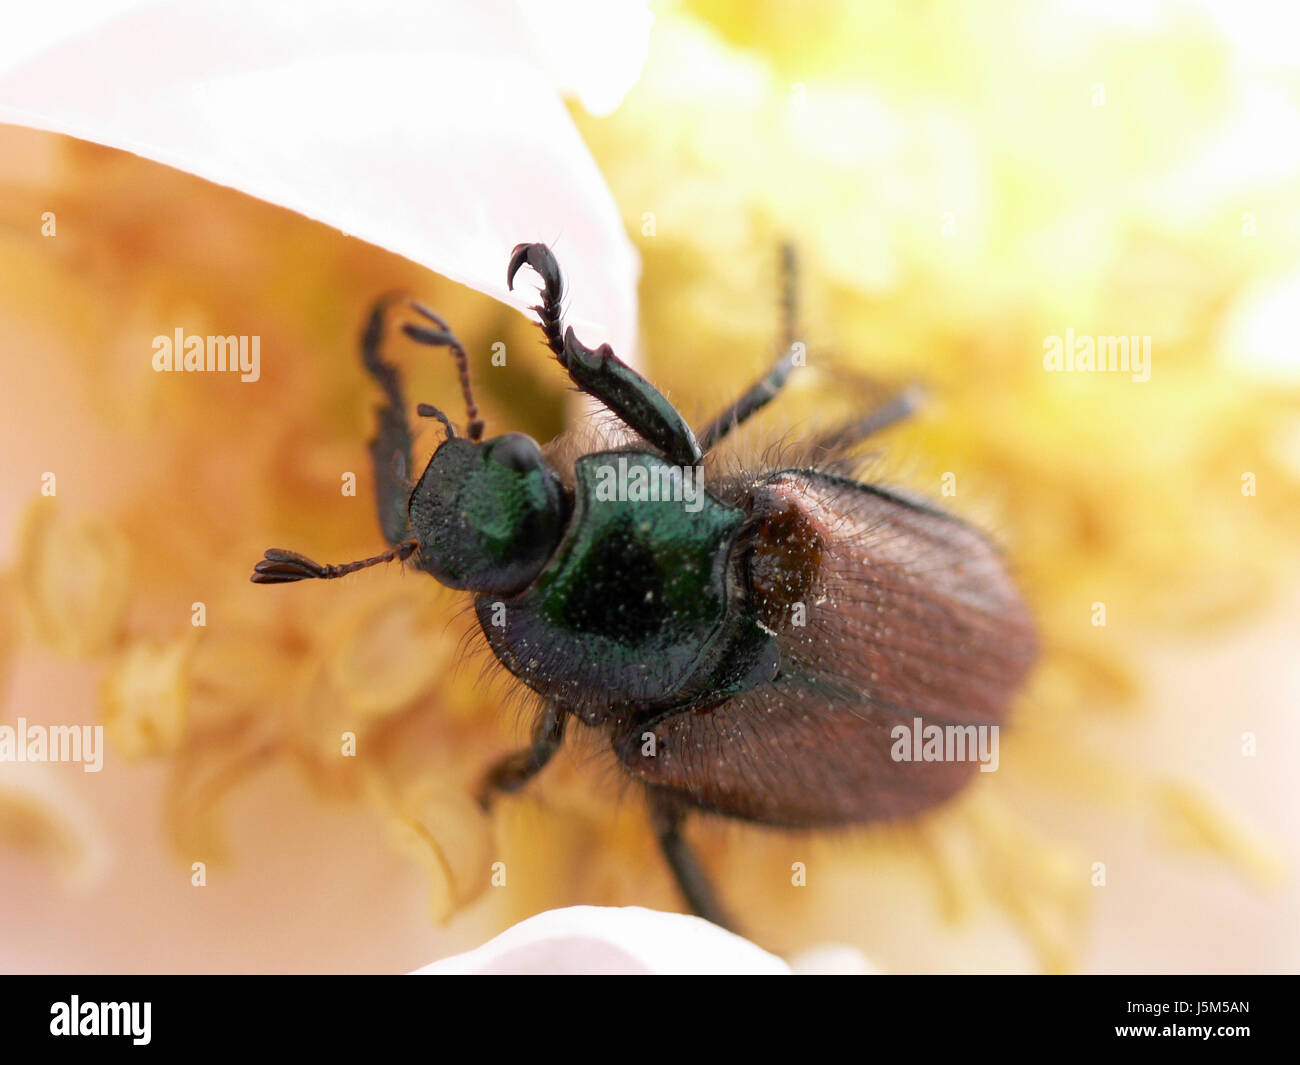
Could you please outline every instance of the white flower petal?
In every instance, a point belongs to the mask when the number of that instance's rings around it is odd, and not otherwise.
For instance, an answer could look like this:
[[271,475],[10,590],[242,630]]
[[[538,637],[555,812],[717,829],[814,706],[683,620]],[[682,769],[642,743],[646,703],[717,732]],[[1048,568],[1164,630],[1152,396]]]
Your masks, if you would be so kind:
[[[552,244],[571,285],[570,319],[590,344],[609,339],[628,358],[636,345],[636,285],[639,263],[608,189],[558,95],[551,70],[556,57],[540,54],[539,38],[510,0],[457,3],[453,0],[275,3],[252,0],[173,0],[140,6],[118,1],[108,21],[92,4],[26,5],[20,14],[8,12],[0,31],[0,120],[63,133],[136,153],[311,216],[523,309],[534,300],[531,281],[512,297],[505,288],[505,262],[514,243],[535,239]],[[580,84],[584,95],[607,107],[634,79],[633,23],[624,19],[619,70],[589,73]],[[557,32],[583,24],[580,5],[568,5],[569,23],[558,17]]]
[[474,951],[437,961],[416,971],[422,975],[485,974],[738,974],[788,975],[792,971],[784,961],[742,938],[700,918],[633,907],[615,908],[576,906],[542,913],[517,924]]
[[576,95],[588,112],[599,116],[612,112],[637,80],[649,51],[649,33],[655,17],[641,0],[551,0],[515,0],[534,34],[556,86],[563,93]]

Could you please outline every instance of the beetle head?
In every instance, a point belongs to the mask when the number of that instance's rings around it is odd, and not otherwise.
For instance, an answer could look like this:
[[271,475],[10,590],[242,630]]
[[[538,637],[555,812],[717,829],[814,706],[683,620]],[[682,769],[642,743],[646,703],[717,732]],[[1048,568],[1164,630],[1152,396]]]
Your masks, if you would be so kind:
[[410,497],[410,519],[424,568],[446,586],[480,593],[510,595],[524,589],[542,570],[562,538],[570,504],[561,481],[532,438],[522,433],[509,433],[483,442],[448,436],[434,454]]

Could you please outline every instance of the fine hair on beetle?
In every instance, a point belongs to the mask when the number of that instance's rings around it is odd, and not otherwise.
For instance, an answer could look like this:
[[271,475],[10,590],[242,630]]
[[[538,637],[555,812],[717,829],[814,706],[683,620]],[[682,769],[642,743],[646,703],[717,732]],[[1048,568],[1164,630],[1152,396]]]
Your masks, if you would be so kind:
[[[512,710],[532,709],[532,741],[487,766],[476,793],[484,810],[528,785],[562,747],[572,747],[577,723],[596,741],[587,755],[640,789],[660,850],[687,905],[716,924],[735,926],[683,831],[688,819],[702,815],[786,830],[838,830],[915,818],[947,802],[996,761],[977,763],[967,751],[995,752],[998,731],[1037,656],[1036,629],[998,549],[983,532],[924,498],[863,477],[863,445],[916,412],[920,396],[912,387],[869,403],[829,428],[809,423],[757,444],[742,431],[805,367],[805,346],[798,340],[793,251],[783,249],[783,332],[774,363],[696,430],[661,391],[604,345],[589,349],[563,321],[564,277],[549,247],[529,242],[513,249],[506,268],[510,287],[525,266],[539,283],[538,321],[546,347],[576,387],[605,410],[544,446],[516,430],[489,437],[473,396],[468,351],[436,310],[394,293],[377,302],[362,333],[362,364],[382,393],[371,450],[379,525],[390,549],[355,562],[323,565],[295,551],[273,548],[255,565],[252,580],[265,585],[338,578],[391,561],[412,565],[469,597],[479,627],[465,645],[487,650],[480,682],[513,674]],[[439,423],[443,437],[418,476],[402,374],[389,355],[390,320],[415,343],[447,350],[458,372],[464,422],[425,402],[416,415]]]

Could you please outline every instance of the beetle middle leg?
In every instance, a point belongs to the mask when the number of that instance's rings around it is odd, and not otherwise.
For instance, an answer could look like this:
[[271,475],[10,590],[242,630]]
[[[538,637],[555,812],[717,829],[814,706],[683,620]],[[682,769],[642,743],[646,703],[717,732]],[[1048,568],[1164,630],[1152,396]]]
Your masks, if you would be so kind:
[[791,376],[796,365],[794,350],[788,350],[767,373],[730,406],[711,421],[698,435],[701,449],[706,453],[737,427],[775,398]]
[[698,435],[701,448],[706,454],[727,435],[775,398],[790,378],[795,368],[799,326],[797,269],[796,253],[793,245],[786,243],[781,247],[781,312],[782,318],[781,349],[784,353],[768,372],[726,409],[713,419]]
[[863,417],[852,421],[818,438],[814,443],[814,453],[840,455],[875,434],[908,418],[918,410],[924,401],[924,393],[918,386],[912,386],[902,390],[884,403],[876,407]]
[[493,799],[498,792],[510,793],[518,790],[542,770],[562,744],[569,714],[567,709],[557,703],[548,703],[534,730],[533,741],[529,746],[507,755],[492,765],[486,773],[478,795],[479,805],[485,809],[490,808]]

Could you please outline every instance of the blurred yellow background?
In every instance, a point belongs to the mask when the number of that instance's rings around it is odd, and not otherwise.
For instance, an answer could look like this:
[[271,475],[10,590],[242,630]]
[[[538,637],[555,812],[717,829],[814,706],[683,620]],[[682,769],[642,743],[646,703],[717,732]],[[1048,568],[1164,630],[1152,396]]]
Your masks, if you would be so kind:
[[[1300,625],[1300,361],[1292,318],[1300,302],[1300,64],[1252,19],[1200,5],[700,3],[659,7],[646,71],[619,110],[600,118],[572,108],[642,254],[641,355],[647,374],[696,420],[739,391],[771,362],[779,330],[776,247],[788,239],[800,249],[803,332],[815,372],[754,421],[742,453],[850,413],[869,387],[924,382],[932,402],[888,437],[875,469],[990,528],[1004,545],[1042,627],[1045,657],[1006,734],[1001,770],[920,824],[814,838],[704,822],[691,829],[748,935],[778,953],[849,942],[883,970],[1292,970],[1297,966],[1295,649]],[[505,340],[518,374],[475,373],[488,424],[549,439],[565,426],[564,381],[517,312],[322,225],[151,162],[62,137],[0,126],[0,420],[6,457],[0,487],[0,655],[7,721],[103,722],[110,743],[105,768],[0,766],[1,963],[23,970],[381,970],[413,968],[545,908],[578,903],[678,907],[632,789],[588,736],[488,823],[468,797],[484,765],[527,735],[528,706],[487,662],[464,654],[467,600],[395,567],[320,586],[258,589],[246,575],[268,545],[340,562],[379,551],[366,449],[376,397],[355,356],[362,316],[379,292],[406,287],[443,313],[483,368],[492,341]],[[262,381],[152,373],[150,340],[172,330],[262,336]],[[1044,341],[1065,333],[1151,337],[1151,375],[1044,371]],[[452,366],[404,351],[409,397],[454,406]],[[340,731],[358,733],[358,757],[339,758]],[[791,862],[808,863],[808,887],[790,886]],[[191,887],[192,863],[206,863],[207,887]],[[505,887],[488,886],[495,861],[509,869]],[[346,471],[357,473],[357,496],[339,495]],[[56,212],[58,237],[41,236],[46,211]],[[42,474],[53,471],[58,494],[41,498]]]

